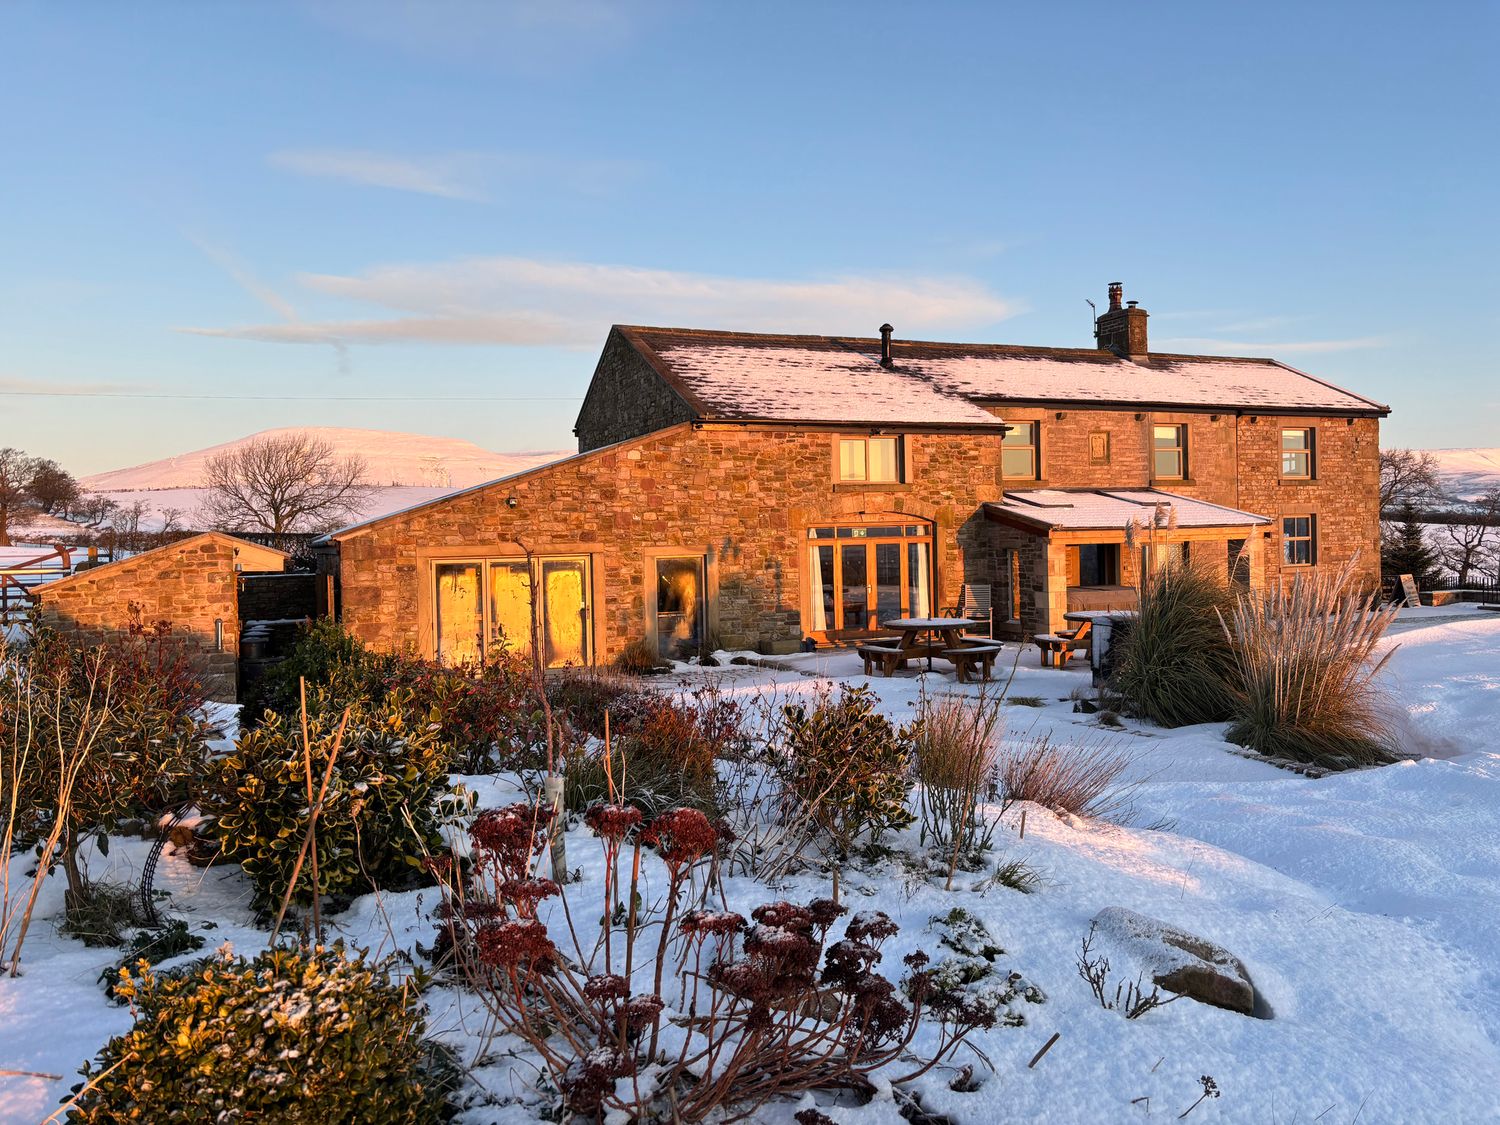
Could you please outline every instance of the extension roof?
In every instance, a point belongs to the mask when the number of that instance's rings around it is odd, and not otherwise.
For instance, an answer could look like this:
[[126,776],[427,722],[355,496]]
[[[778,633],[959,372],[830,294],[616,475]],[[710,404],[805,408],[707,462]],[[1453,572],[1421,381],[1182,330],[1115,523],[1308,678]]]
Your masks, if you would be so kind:
[[1004,501],[984,504],[986,518],[1005,523],[1018,524],[1044,531],[1061,530],[1121,530],[1129,523],[1186,528],[1243,527],[1270,523],[1266,517],[1154,489],[1118,489],[1072,490],[1044,489],[1006,492]]
[[1386,415],[1390,408],[1272,359],[1159,354],[1135,362],[1101,350],[908,341],[892,341],[892,368],[881,367],[879,338],[780,335],[616,325],[618,331],[703,421],[929,425],[943,427],[998,427],[1003,421],[985,407],[1016,403],[1147,409],[1218,410],[1286,414]]

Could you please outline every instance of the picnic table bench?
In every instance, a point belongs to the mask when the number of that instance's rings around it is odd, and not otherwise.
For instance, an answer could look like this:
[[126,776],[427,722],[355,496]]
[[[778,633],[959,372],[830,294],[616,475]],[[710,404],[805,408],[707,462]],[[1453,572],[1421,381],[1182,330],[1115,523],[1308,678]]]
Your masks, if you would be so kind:
[[1033,640],[1039,647],[1042,667],[1064,668],[1074,654],[1085,649],[1092,627],[1092,622],[1084,619],[1076,629],[1034,635]]
[[979,668],[983,682],[990,680],[995,660],[1003,652],[1003,647],[998,643],[978,643],[978,638],[957,648],[943,650],[940,655],[951,662],[955,666],[956,678],[959,683],[968,683],[975,668]]

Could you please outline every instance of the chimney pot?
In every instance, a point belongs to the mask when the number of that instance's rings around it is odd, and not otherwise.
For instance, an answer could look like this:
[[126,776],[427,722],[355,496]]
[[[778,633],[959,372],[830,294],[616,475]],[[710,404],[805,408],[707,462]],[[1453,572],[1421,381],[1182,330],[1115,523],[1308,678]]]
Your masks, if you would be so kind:
[[1108,286],[1109,311],[1117,311],[1120,309],[1123,295],[1123,286],[1121,282],[1111,282]]
[[881,356],[880,363],[882,367],[890,368],[894,365],[891,352],[891,341],[893,330],[893,325],[886,323],[880,327],[881,339]]

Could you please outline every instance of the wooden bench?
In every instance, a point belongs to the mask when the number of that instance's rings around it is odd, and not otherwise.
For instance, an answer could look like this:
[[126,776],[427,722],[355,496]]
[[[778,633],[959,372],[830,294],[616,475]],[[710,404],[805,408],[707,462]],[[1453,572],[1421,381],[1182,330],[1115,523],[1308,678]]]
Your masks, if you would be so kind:
[[1032,639],[1039,647],[1042,666],[1063,668],[1075,653],[1084,650],[1093,624],[1086,620],[1077,629],[1053,633],[1037,634]]
[[942,650],[941,655],[955,666],[957,682],[964,683],[970,682],[970,675],[976,667],[980,669],[982,681],[990,681],[995,660],[1004,651],[1000,645],[967,644],[958,648]]
[[891,677],[895,668],[905,668],[910,654],[898,646],[874,644],[859,645],[857,651],[864,661],[864,675],[872,676],[874,665],[878,663],[885,677]]

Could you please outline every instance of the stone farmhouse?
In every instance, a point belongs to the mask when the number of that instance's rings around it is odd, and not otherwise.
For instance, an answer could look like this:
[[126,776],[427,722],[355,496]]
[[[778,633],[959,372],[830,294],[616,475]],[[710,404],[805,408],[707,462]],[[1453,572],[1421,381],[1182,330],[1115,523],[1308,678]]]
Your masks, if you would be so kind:
[[478,660],[494,642],[529,645],[532,591],[549,665],[601,663],[642,638],[665,655],[715,646],[778,652],[863,638],[897,617],[931,615],[961,604],[965,586],[990,587],[997,631],[1021,636],[1057,630],[1069,609],[1128,607],[1141,571],[1180,554],[1249,586],[1353,561],[1369,585],[1378,583],[1378,428],[1389,408],[1274,360],[1152,353],[1145,312],[1113,283],[1091,349],[898,341],[887,324],[878,338],[799,336],[623,326],[611,329],[577,419],[578,455],[344,529],[328,536],[323,566],[337,578],[341,620],[369,644],[454,661]]

